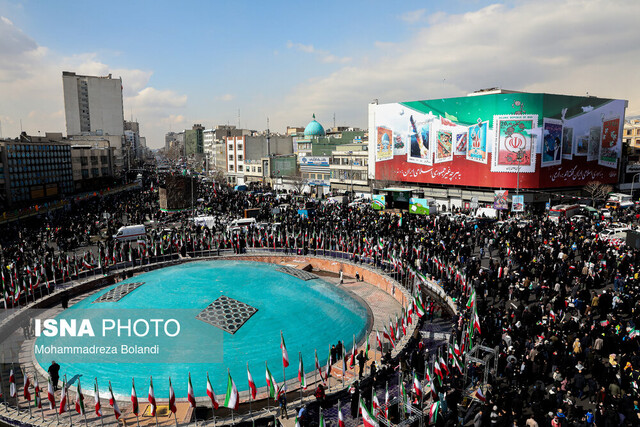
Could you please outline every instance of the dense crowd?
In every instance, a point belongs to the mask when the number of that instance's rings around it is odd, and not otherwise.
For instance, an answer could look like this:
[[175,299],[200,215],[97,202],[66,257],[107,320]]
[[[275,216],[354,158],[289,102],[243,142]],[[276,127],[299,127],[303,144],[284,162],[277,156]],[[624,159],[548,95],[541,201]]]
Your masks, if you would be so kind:
[[[146,189],[93,198],[41,217],[1,225],[2,276],[6,305],[20,304],[81,272],[124,262],[149,262],[167,253],[188,254],[232,249],[239,254],[252,247],[278,249],[292,253],[322,255],[332,251],[345,254],[351,261],[375,266],[392,274],[415,294],[426,281],[438,283],[457,304],[458,312],[451,317],[452,328],[451,349],[429,350],[418,341],[397,361],[385,360],[387,366],[400,368],[406,381],[407,398],[429,410],[438,400],[437,415],[430,420],[437,425],[472,424],[476,427],[516,425],[565,427],[570,426],[601,426],[640,425],[638,394],[640,363],[638,344],[639,251],[622,245],[615,246],[599,236],[606,223],[601,219],[561,220],[556,224],[541,216],[530,216],[527,221],[501,221],[477,220],[461,215],[456,217],[409,215],[374,211],[370,207],[331,203],[313,203],[292,195],[238,192],[219,185],[200,188],[198,208],[214,218],[210,228],[190,222],[191,212],[169,215],[158,210],[157,193]],[[120,225],[146,223],[148,238],[141,244],[114,241],[112,236]],[[496,350],[497,367],[465,362],[465,355],[478,344]],[[259,209],[255,225],[244,231],[229,231],[228,222],[252,207]],[[635,212],[616,213],[620,221],[638,221]],[[309,216],[297,213],[301,202],[313,211]],[[420,386],[414,386],[414,373]]]

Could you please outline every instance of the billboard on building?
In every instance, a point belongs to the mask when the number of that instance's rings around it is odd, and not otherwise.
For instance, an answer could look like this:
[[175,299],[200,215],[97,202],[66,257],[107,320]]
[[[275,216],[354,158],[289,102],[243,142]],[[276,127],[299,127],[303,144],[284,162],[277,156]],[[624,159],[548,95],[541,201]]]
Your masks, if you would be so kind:
[[530,93],[501,93],[464,97],[387,104],[370,104],[370,147],[374,161],[375,179],[402,182],[489,187],[516,188],[519,174],[520,188],[545,188],[582,185],[595,180],[605,183],[616,183],[622,148],[621,136],[627,102],[623,100]]
[[508,190],[496,190],[494,193],[494,199],[493,208],[497,210],[504,210],[508,209]]
[[386,196],[377,194],[372,196],[372,208],[375,210],[384,210],[386,207]]
[[429,211],[428,200],[424,198],[410,198],[409,203],[409,212],[413,214],[429,215]]
[[512,212],[524,212],[524,195],[515,195],[513,196],[512,197]]
[[301,156],[300,159],[300,165],[303,166],[321,166],[328,167],[329,165],[329,157],[311,156]]

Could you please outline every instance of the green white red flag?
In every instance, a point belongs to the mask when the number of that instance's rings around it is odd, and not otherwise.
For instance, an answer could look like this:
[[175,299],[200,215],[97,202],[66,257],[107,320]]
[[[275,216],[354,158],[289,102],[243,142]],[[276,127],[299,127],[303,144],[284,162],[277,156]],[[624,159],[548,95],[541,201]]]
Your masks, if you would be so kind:
[[239,405],[239,394],[236,386],[229,372],[228,374],[228,380],[227,389],[223,406],[232,409],[237,410]]

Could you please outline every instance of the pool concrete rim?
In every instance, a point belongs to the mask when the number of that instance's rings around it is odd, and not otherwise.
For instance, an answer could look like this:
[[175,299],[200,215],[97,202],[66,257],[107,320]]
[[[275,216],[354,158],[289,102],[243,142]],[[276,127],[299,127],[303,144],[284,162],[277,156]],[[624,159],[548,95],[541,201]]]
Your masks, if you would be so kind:
[[[308,255],[303,256],[299,255],[249,253],[245,254],[216,256],[199,258],[174,260],[141,266],[131,267],[124,270],[120,270],[109,277],[113,277],[129,271],[137,275],[150,271],[177,265],[196,262],[227,260],[236,260],[266,262],[272,264],[277,264],[275,262],[260,260],[264,258],[276,258],[282,261],[290,262],[296,260],[320,260],[328,262],[334,265],[351,266],[360,271],[367,271],[371,274],[382,277],[393,285],[395,289],[409,297],[408,292],[396,281],[388,277],[384,277],[378,272],[365,265],[357,265],[346,260]],[[370,306],[364,299],[350,290],[336,284],[356,299],[367,311],[367,321],[366,332],[363,339],[357,344],[358,348],[366,341],[366,337],[372,333],[372,329],[374,316]],[[69,288],[55,292],[36,302],[38,306],[43,306],[45,302],[53,297],[66,293],[91,282],[98,281],[103,278],[93,278],[79,282]],[[48,374],[36,360],[33,346],[30,346],[30,361],[40,377],[47,378]],[[103,290],[115,283],[104,283],[96,289],[94,288],[74,294],[80,296],[84,299]],[[414,322],[392,353],[396,353],[402,350],[407,340],[412,334],[417,322]],[[298,394],[300,387],[296,377],[287,381],[287,394]],[[254,404],[258,404],[266,398],[267,387],[260,387]],[[239,393],[242,404],[247,403],[249,391],[245,390]],[[129,396],[116,395],[116,400],[125,404],[130,403]],[[203,403],[210,403],[210,399],[206,396],[196,397],[196,402]],[[82,393],[87,397],[93,397],[93,390],[87,389]],[[313,391],[314,381],[308,383],[306,394]],[[365,281],[364,283],[377,288],[381,291],[388,294],[384,289]],[[315,376],[305,373],[306,380],[312,380]],[[338,392],[342,387],[332,388],[331,393]],[[176,398],[177,401],[187,401],[187,398]],[[75,386],[70,386],[69,390],[75,393]],[[390,295],[401,306],[396,296]],[[350,382],[345,381],[345,387],[349,386]],[[102,396],[101,400],[109,401]],[[217,398],[224,395],[216,394]],[[331,368],[335,369],[336,363]],[[331,272],[336,273],[330,270],[323,270]]]

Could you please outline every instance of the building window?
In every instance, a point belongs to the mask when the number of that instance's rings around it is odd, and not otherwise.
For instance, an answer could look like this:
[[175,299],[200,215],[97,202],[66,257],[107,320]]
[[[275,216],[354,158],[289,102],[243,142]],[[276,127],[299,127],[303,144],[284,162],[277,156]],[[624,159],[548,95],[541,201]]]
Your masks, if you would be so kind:
[[229,155],[229,161],[233,161],[233,155]]
[[234,171],[234,166],[232,163],[230,166],[229,164],[229,169],[230,171]]
[[243,171],[243,167],[242,165],[238,165],[238,172],[242,172]]
[[89,177],[89,173],[88,169],[82,169],[82,178],[84,179],[88,179]]
[[262,168],[261,167],[257,167],[257,172],[259,173],[263,172],[261,170]]
[[243,155],[238,155],[238,161],[243,161]]
[[233,144],[229,144],[229,151],[233,151]]
[[243,148],[242,144],[238,144],[237,146],[237,150],[240,151],[244,150],[243,149]]

